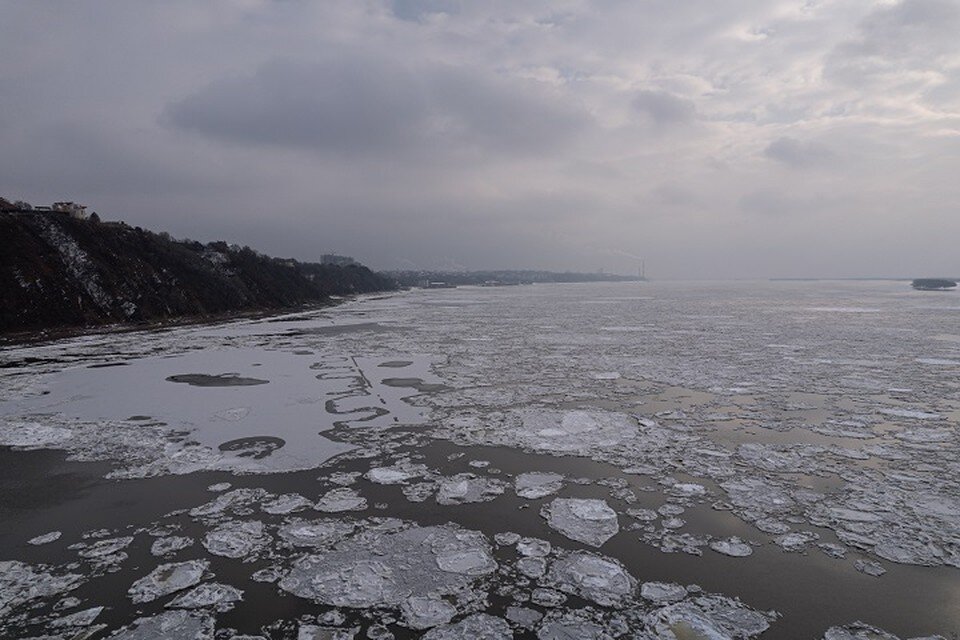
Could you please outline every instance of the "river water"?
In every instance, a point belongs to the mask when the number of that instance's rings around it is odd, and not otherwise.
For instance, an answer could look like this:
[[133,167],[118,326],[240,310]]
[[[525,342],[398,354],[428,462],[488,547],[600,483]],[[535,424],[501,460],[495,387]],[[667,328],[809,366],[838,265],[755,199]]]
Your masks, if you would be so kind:
[[336,637],[523,638],[902,638],[960,633],[960,302],[954,293],[914,292],[901,282],[656,283],[652,282],[422,290],[354,300],[326,310],[253,321],[90,336],[3,348],[0,360],[0,636],[72,638],[332,638]]

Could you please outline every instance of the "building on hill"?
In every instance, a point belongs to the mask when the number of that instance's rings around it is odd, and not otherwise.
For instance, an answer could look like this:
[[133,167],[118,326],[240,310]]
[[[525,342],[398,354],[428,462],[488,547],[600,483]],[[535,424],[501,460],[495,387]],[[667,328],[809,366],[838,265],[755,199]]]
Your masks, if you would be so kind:
[[357,261],[352,258],[352,257],[333,254],[323,254],[321,257],[321,264],[327,265],[348,266],[357,264]]
[[51,210],[55,212],[64,213],[73,218],[83,220],[87,218],[86,209],[88,207],[69,201],[62,202],[57,202],[52,205]]

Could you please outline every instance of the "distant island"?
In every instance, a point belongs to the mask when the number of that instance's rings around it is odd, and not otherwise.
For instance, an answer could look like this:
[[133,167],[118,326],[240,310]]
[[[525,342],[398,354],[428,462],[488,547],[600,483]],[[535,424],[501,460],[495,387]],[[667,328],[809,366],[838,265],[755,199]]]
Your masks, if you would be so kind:
[[914,289],[928,291],[944,291],[953,289],[957,287],[957,281],[951,279],[937,278],[925,278],[921,279],[916,279],[911,282]]
[[399,283],[343,256],[325,256],[320,264],[270,257],[244,246],[183,240],[119,222],[105,222],[95,213],[88,215],[84,206],[64,201],[43,208],[0,198],[0,238],[4,239],[0,259],[0,332],[6,333],[50,328],[90,326],[117,323],[143,323],[189,317],[201,318],[228,314],[287,309],[329,301],[330,297],[397,289]]

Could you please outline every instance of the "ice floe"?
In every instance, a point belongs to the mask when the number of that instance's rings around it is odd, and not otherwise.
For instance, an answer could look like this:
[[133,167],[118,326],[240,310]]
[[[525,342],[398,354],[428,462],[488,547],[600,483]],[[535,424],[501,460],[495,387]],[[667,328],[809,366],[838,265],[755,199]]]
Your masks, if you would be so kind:
[[166,605],[169,608],[194,609],[211,609],[218,612],[231,611],[237,602],[243,600],[243,592],[235,587],[215,582],[207,582],[199,585],[178,597]]
[[305,556],[294,563],[292,568],[279,583],[280,589],[323,604],[357,608],[380,606],[396,607],[408,598],[456,594],[469,589],[474,580],[493,572],[497,566],[485,537],[481,534],[449,526],[439,527],[409,526],[386,531],[369,530],[339,543],[329,552]]
[[128,595],[135,604],[149,602],[195,585],[201,581],[209,568],[209,560],[191,560],[185,562],[160,565],[148,574],[134,583],[128,591]]
[[682,640],[686,638],[703,638],[719,640],[729,638],[751,638],[760,634],[767,630],[775,616],[753,610],[743,605],[739,601],[719,596],[701,596],[656,610],[647,617],[647,623],[659,638],[666,640]]
[[194,539],[183,536],[167,536],[158,538],[151,544],[151,553],[155,556],[164,556],[171,555],[178,551],[189,547],[194,544]]
[[715,540],[710,543],[710,548],[719,553],[733,557],[743,557],[750,556],[753,552],[752,547],[747,543],[737,537],[729,537],[731,538]]
[[110,636],[111,640],[212,640],[214,636],[214,619],[209,615],[178,610],[166,611],[156,615],[137,619],[128,627],[121,630]]
[[497,479],[477,476],[469,473],[465,473],[439,479],[436,501],[442,505],[453,505],[469,503],[487,502],[503,494],[505,489],[505,483]]
[[367,500],[356,491],[345,487],[332,490],[323,495],[314,506],[316,510],[329,513],[334,513],[350,511],[361,511],[367,509]]
[[310,521],[293,520],[286,523],[278,529],[278,535],[284,540],[297,547],[321,547],[331,545],[342,540],[354,532],[356,525],[350,522],[335,520],[326,520],[322,519]]
[[620,606],[633,597],[637,584],[635,579],[630,575],[622,564],[614,559],[586,552],[571,552],[563,554],[552,563],[547,578],[548,584],[561,591],[573,594],[603,606]]
[[617,513],[603,500],[570,498],[557,498],[542,508],[541,515],[546,519],[549,526],[569,538],[595,547],[599,547],[619,532]]
[[457,613],[457,608],[439,597],[411,596],[403,601],[400,608],[405,625],[415,630],[422,630],[448,623]]
[[34,537],[27,541],[29,544],[37,546],[47,544],[58,540],[62,535],[62,531],[51,531],[51,532]]
[[203,545],[211,554],[229,558],[242,558],[246,561],[252,561],[256,558],[256,554],[270,542],[270,538],[266,533],[263,523],[259,521],[230,521],[221,524],[206,534],[203,540]]
[[678,601],[684,599],[687,595],[687,590],[682,586],[674,583],[652,582],[646,582],[641,585],[640,590],[640,595],[645,599],[657,604],[666,604]]
[[483,613],[476,613],[456,623],[434,628],[423,636],[423,640],[508,640],[514,637],[508,623],[504,619]]
[[529,472],[520,474],[515,479],[515,492],[520,497],[528,499],[539,499],[557,493],[562,487],[564,476],[560,474],[548,472]]
[[298,494],[284,494],[270,500],[266,501],[261,505],[261,509],[266,513],[274,515],[279,515],[292,513],[304,510],[313,507],[314,502]]
[[0,619],[6,616],[12,609],[36,599],[49,597],[66,593],[80,586],[85,581],[82,575],[70,573],[53,574],[47,567],[30,565],[19,561],[0,561]]

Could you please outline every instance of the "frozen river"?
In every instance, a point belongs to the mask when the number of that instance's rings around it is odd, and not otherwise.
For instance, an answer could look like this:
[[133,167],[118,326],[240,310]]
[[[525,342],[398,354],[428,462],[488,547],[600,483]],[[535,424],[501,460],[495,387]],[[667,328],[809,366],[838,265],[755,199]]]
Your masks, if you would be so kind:
[[741,283],[630,283],[429,290],[356,300],[324,311],[210,326],[96,335],[2,349],[0,361],[0,636],[76,639],[329,638],[626,638],[645,639],[954,637],[960,629],[960,303],[957,293],[918,293],[899,282],[747,282]]

